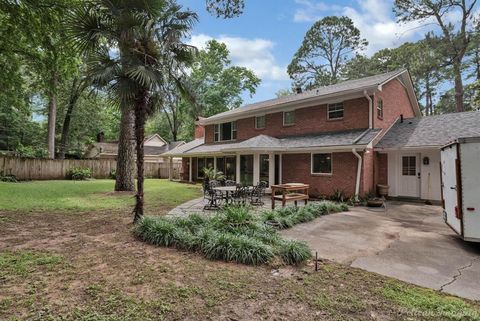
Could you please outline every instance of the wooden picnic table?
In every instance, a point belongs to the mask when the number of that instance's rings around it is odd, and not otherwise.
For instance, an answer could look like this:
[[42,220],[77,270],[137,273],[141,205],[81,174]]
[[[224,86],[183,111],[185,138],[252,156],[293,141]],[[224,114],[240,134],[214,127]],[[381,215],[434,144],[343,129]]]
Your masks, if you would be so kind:
[[[275,207],[275,201],[279,199],[282,203],[282,207],[285,207],[287,201],[294,201],[296,207],[299,200],[304,200],[306,206],[309,198],[309,185],[301,183],[285,183],[287,184],[271,185],[272,195],[271,193],[272,209],[276,208]],[[276,195],[276,192],[281,192],[281,195]]]

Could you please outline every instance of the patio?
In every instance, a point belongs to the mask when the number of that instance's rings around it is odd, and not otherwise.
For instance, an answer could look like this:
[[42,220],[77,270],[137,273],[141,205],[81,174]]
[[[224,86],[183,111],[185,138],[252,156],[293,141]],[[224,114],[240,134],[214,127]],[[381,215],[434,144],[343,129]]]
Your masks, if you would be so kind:
[[[167,213],[167,216],[184,217],[189,215],[193,213],[203,213],[206,215],[212,215],[216,214],[217,210],[204,210],[204,207],[207,201],[202,197],[186,202],[176,207]],[[260,212],[271,210],[271,199],[270,195],[267,195],[262,198],[264,205],[260,206],[252,206],[252,210],[256,213],[262,213]],[[299,202],[297,206],[304,206],[303,202]],[[294,206],[293,203],[290,203],[286,206]],[[278,209],[280,206],[277,206]]]

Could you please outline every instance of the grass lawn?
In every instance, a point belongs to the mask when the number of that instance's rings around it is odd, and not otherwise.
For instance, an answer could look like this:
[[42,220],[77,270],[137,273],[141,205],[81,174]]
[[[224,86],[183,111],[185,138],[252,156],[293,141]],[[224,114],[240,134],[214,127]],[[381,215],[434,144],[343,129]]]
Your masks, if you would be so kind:
[[[94,180],[90,181],[44,181],[24,182],[15,184],[0,182],[0,210],[15,211],[88,211],[128,208],[134,204],[134,193],[112,193],[114,186],[114,180]],[[147,212],[160,207],[168,206],[173,207],[195,197],[201,195],[199,186],[186,185],[159,179],[146,179],[145,184],[145,199]]]
[[[329,262],[321,262],[319,272],[314,272],[312,264],[296,267],[276,266],[250,266],[207,260],[196,254],[146,244],[134,238],[132,232],[131,195],[114,196],[108,193],[113,188],[113,181],[100,180],[87,182],[35,182],[0,185],[0,320],[71,321],[234,320],[480,320],[480,303],[461,299],[418,287],[365,271]],[[149,214],[161,215],[178,203],[199,196],[199,187],[159,180],[148,180],[146,196]]]

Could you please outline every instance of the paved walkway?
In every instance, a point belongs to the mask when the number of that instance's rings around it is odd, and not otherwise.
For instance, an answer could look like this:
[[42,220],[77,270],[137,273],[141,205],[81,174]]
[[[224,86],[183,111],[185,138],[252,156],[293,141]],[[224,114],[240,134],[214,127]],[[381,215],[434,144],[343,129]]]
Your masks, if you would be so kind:
[[399,279],[407,282],[475,300],[480,300],[480,244],[464,242],[443,222],[441,207],[416,204],[390,202],[387,207],[387,211],[372,211],[366,208],[353,208],[350,212],[328,215],[307,223],[301,224],[281,232],[285,237],[306,241],[315,252],[321,257]]

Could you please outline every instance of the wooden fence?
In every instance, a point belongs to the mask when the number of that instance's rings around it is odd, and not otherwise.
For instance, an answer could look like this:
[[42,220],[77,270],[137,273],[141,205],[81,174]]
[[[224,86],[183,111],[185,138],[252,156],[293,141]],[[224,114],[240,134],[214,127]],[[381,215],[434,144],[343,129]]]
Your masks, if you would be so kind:
[[[81,168],[90,168],[94,178],[108,178],[110,173],[116,169],[116,160],[106,159],[99,159],[77,160],[70,159],[62,160],[38,159],[30,159],[4,156],[0,156],[0,172],[7,174],[14,174],[18,180],[44,180],[65,179],[67,171],[72,168],[80,167]],[[145,177],[158,178],[169,178],[169,173],[168,162],[164,163],[145,163]],[[172,179],[180,179],[181,163],[173,162],[173,168]]]

